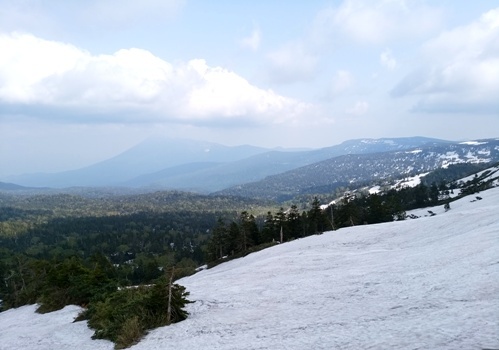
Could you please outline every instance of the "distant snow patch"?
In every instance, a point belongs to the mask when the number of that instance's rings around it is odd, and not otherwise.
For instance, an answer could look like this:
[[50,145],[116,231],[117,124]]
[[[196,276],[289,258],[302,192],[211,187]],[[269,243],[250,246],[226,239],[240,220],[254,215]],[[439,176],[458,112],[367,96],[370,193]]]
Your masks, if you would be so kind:
[[408,151],[405,153],[413,154],[417,154],[422,152],[422,150],[420,149],[415,149],[417,150]]
[[402,188],[415,187],[421,183],[421,178],[429,174],[427,173],[423,173],[412,177],[408,177],[398,181],[394,186],[391,187],[396,188]]
[[469,141],[464,141],[466,142],[462,142],[458,144],[471,145],[480,145],[487,144],[487,142],[470,141]]

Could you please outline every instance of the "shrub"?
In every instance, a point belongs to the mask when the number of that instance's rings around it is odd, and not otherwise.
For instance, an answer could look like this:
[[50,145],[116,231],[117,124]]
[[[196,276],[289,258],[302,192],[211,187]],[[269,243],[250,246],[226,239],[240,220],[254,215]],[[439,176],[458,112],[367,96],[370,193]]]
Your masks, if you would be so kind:
[[116,290],[116,282],[112,280],[99,268],[90,269],[84,266],[82,261],[75,258],[71,258],[57,264],[52,265],[46,276],[39,301],[41,305],[36,312],[43,313],[54,311],[62,308],[67,305],[72,304],[83,306],[88,304],[93,300],[103,300],[107,294]]
[[117,336],[116,343],[116,348],[121,349],[126,348],[137,343],[142,337],[144,333],[138,315],[133,317],[125,320],[122,327]]
[[[84,317],[88,319],[88,325],[95,330],[93,338],[108,339],[116,343],[117,348],[125,348],[137,342],[148,330],[168,324],[167,319],[169,284],[164,276],[153,285],[133,287],[115,291],[102,301],[91,303]],[[188,315],[184,308],[190,301],[186,299],[189,294],[184,287],[174,283],[172,287],[171,316],[171,324],[185,319]]]

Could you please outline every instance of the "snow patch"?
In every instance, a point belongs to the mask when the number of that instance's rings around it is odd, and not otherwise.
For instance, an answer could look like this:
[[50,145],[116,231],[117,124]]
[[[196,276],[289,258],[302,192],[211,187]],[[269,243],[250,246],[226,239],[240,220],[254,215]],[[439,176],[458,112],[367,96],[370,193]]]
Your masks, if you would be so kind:
[[417,150],[408,151],[405,153],[412,154],[417,154],[422,152],[422,150],[420,149],[415,149]]
[[462,142],[458,144],[469,145],[480,145],[487,144],[487,142],[471,141],[464,141],[466,142]]
[[411,177],[407,177],[401,180],[397,181],[395,185],[392,186],[393,189],[402,188],[415,187],[421,183],[421,178],[429,174],[430,173],[424,173]]

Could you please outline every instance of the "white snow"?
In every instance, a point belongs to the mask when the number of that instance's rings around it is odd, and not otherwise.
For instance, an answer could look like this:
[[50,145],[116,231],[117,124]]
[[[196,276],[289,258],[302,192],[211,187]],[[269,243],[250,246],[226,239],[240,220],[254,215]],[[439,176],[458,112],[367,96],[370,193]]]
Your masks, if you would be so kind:
[[381,186],[375,186],[369,189],[369,194],[376,194],[381,192]]
[[444,160],[443,161],[441,167],[444,168],[448,168],[448,166],[452,164],[463,163],[464,161],[460,159],[458,154],[455,152],[448,152],[444,155],[441,155],[440,158]]
[[405,153],[412,154],[417,154],[422,152],[422,150],[420,149],[415,149],[417,150],[408,151]]
[[[468,349],[499,348],[499,187],[479,193],[483,200],[471,202],[473,195],[451,203],[451,210],[444,212],[439,208],[429,208],[436,216],[376,225],[352,227],[279,245],[198,273],[178,281],[191,292],[190,299],[196,301],[187,308],[191,314],[186,321],[154,330],[132,349],[138,350],[181,349],[287,349]],[[33,305],[0,313],[0,349],[112,349],[112,344],[90,340],[91,331],[83,329],[84,323],[70,323],[79,310],[73,306],[49,315],[35,315]]]
[[[498,165],[486,169],[477,173],[476,174],[478,178],[481,178],[484,174],[486,172],[488,173],[488,177],[487,175],[482,181],[492,180],[494,178],[499,177],[499,165]],[[475,178],[475,174],[474,174],[467,177],[465,177],[457,181],[458,183],[460,182],[465,183],[474,179]]]
[[487,142],[471,141],[464,141],[466,142],[462,142],[458,144],[469,145],[480,145],[487,144]]
[[408,177],[398,181],[391,187],[394,188],[400,188],[415,187],[421,183],[421,178],[429,174],[427,173],[421,173],[423,174],[419,174],[412,177]]
[[0,350],[22,349],[31,350],[53,350],[57,349],[88,350],[113,349],[114,344],[108,341],[98,340],[92,340],[91,338],[93,331],[87,327],[86,322],[79,322],[73,323],[73,321],[82,309],[76,306],[67,306],[61,310],[47,314],[39,314],[35,313],[37,305],[30,305],[21,307],[17,309],[11,309],[4,312],[0,313]]
[[[486,159],[480,158],[474,154],[470,151],[469,151],[465,157],[467,158],[467,162],[470,163],[487,163],[491,161],[491,159]],[[480,152],[477,153],[481,154]]]

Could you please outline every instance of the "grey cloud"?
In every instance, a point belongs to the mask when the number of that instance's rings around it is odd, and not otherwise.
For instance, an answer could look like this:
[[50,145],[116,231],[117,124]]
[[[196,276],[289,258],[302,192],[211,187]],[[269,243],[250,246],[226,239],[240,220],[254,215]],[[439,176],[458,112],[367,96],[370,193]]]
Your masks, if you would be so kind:
[[406,75],[391,91],[391,97],[415,96],[418,100],[411,110],[421,112],[432,112],[459,113],[464,112],[497,115],[499,110],[499,52],[497,44],[499,40],[499,8],[485,13],[477,20],[467,25],[444,32],[426,43],[423,50],[423,61],[420,68]]

